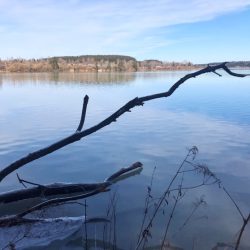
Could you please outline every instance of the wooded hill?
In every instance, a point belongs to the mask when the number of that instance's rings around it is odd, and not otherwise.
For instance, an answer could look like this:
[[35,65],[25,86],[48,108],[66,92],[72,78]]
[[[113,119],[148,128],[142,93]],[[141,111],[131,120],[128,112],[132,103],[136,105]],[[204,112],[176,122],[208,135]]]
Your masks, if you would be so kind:
[[117,55],[84,55],[80,56],[66,56],[56,57],[37,59],[19,59],[0,60],[0,72],[52,72],[56,71],[65,72],[125,72],[148,71],[171,70],[182,70],[196,68],[192,63],[188,62],[164,62],[157,60],[150,60],[138,61],[134,58],[129,56]]

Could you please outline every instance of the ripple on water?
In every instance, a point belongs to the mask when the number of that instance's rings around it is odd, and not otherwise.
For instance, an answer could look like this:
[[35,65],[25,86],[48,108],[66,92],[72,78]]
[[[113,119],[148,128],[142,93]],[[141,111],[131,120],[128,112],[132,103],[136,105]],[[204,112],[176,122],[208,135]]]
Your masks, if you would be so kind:
[[[245,209],[249,201],[249,192],[242,192],[250,189],[249,185],[250,181],[250,85],[245,81],[211,77],[207,75],[182,87],[170,99],[158,100],[147,103],[142,107],[137,107],[107,127],[81,140],[37,161],[31,163],[18,171],[20,175],[35,182],[44,183],[57,181],[76,182],[90,182],[101,181],[115,171],[136,161],[140,161],[145,165],[142,174],[117,184],[119,192],[118,206],[119,206],[118,216],[124,225],[119,229],[120,244],[127,250],[127,244],[135,236],[143,207],[146,187],[149,183],[154,166],[157,167],[153,189],[158,196],[166,186],[185,155],[189,147],[195,145],[199,147],[198,161],[206,164],[222,178],[233,194],[240,193],[238,197],[240,203]],[[116,84],[97,84],[86,82],[80,85],[81,79],[69,77],[60,78],[57,85],[47,77],[34,78],[27,76],[15,80],[16,85],[10,85],[10,79],[3,79],[4,91],[0,88],[0,163],[5,165],[32,151],[48,145],[74,132],[78,125],[83,95],[88,92],[90,98],[84,128],[91,127],[112,113],[125,102],[136,96],[165,91],[169,84],[180,76],[166,73],[140,74],[125,78],[120,85],[117,81],[121,78],[116,78]],[[214,242],[224,239],[230,241],[241,225],[233,207],[229,204],[227,199],[214,186],[214,189],[199,190],[180,204],[176,219],[181,223],[192,207],[194,199],[205,193],[209,204],[206,210],[201,209],[197,215],[198,219],[207,214],[211,221],[194,221],[181,237],[172,238],[178,245],[189,246],[193,234],[199,232],[199,237],[210,246]],[[109,200],[108,194],[88,202],[93,215],[102,213]],[[8,190],[17,187],[16,176],[10,175],[2,185],[2,190]],[[161,220],[155,230],[160,238],[165,220]],[[76,207],[71,207],[67,212],[77,214],[83,213]],[[172,227],[171,233],[175,232],[178,223]],[[132,235],[122,233],[131,231]]]

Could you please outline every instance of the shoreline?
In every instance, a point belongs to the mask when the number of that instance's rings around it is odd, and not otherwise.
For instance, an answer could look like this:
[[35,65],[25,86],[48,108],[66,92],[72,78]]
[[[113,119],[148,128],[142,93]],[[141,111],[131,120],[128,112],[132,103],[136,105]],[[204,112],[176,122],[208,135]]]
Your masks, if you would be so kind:
[[[203,68],[207,66],[202,67],[198,66],[197,67],[181,68],[176,68],[157,70],[147,70],[127,71],[0,71],[0,74],[46,74],[114,74],[133,73],[152,73],[169,72],[178,71],[176,72],[187,71],[198,70]],[[250,70],[250,67],[230,67],[230,69],[235,70]]]
[[178,69],[164,70],[160,70],[142,71],[110,71],[112,72],[104,71],[95,72],[93,71],[73,71],[75,72],[69,71],[35,71],[37,72],[31,71],[17,71],[13,72],[5,71],[0,71],[0,74],[44,74],[42,73],[47,74],[117,74],[136,73],[154,73],[167,72],[180,71],[178,72],[185,71],[189,71],[203,69],[199,67],[200,68],[184,69]]
[[[135,58],[129,56],[119,55],[84,55],[80,56],[68,56],[54,57],[39,59],[22,59],[22,58],[3,60],[0,59],[0,73],[72,73],[105,73],[148,72],[187,71],[198,70],[207,67],[207,65],[213,65],[222,63],[220,62],[215,62],[207,64],[203,63],[199,64],[188,61],[177,62],[175,61],[162,61],[154,59],[139,61]],[[239,70],[250,70],[250,61],[232,61],[227,63],[227,66],[232,69]]]

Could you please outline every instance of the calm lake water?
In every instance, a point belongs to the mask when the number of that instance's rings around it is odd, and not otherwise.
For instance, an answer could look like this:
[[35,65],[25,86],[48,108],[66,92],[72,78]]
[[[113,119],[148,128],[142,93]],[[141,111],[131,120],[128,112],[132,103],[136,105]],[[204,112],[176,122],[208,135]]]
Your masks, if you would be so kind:
[[[169,98],[147,102],[143,107],[137,107],[119,118],[118,121],[91,135],[52,154],[31,163],[18,170],[18,174],[25,179],[38,183],[69,182],[91,183],[102,181],[116,171],[137,161],[143,162],[144,168],[140,175],[137,175],[115,184],[110,192],[88,199],[88,217],[105,216],[111,196],[116,192],[116,230],[117,246],[123,249],[134,249],[142,219],[145,197],[154,167],[156,166],[152,189],[154,198],[159,197],[164,190],[191,146],[195,145],[200,149],[196,161],[207,165],[222,181],[245,215],[250,212],[250,78],[235,78],[222,73],[223,77],[209,74],[189,80]],[[74,132],[78,126],[84,94],[88,94],[90,98],[84,128],[91,127],[115,111],[126,102],[135,97],[166,91],[173,83],[189,72],[158,72],[152,73],[98,74],[0,74],[0,160],[1,168],[27,154],[50,144]],[[207,186],[190,191],[178,202],[168,235],[168,239],[173,245],[188,249],[211,249],[219,242],[230,243],[235,242],[237,235],[242,224],[242,220],[233,204],[218,186]],[[160,245],[174,201],[170,196],[168,205],[160,212],[153,226],[152,235],[148,245]],[[82,237],[76,236],[62,242],[58,242],[50,249],[82,249]],[[79,216],[84,214],[84,207],[77,205],[68,205],[56,211],[56,216]],[[1,183],[1,192],[21,187],[14,172]],[[1,215],[18,211],[28,205],[26,201],[16,204],[0,205]],[[203,195],[207,205],[198,208],[185,227],[179,230],[194,208],[193,202]],[[89,237],[102,239],[103,225],[89,226]],[[191,173],[184,176],[185,181],[194,184],[199,184],[201,179],[197,174]],[[249,225],[243,236],[242,243],[243,249],[250,249]]]

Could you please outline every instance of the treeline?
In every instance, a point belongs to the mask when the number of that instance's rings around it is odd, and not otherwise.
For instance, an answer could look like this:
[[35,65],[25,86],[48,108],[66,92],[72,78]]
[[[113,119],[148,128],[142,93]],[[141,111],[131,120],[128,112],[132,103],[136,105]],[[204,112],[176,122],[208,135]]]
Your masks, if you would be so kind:
[[0,71],[9,72],[51,72],[55,71],[70,72],[112,72],[133,71],[137,71],[137,63],[136,59],[128,56],[119,56],[113,55],[107,56],[97,55],[91,56],[85,55],[83,56],[71,56],[55,57],[39,59],[12,59],[8,60],[0,61]]
[[228,65],[229,67],[238,68],[236,67],[245,68],[250,68],[250,61],[239,61],[237,62],[229,62]]
[[55,57],[39,59],[18,59],[0,60],[0,72],[125,72],[148,71],[175,70],[182,70],[195,68],[197,67],[190,62],[164,62],[157,60],[150,60],[138,61],[134,58],[129,56],[117,55],[84,55],[80,56],[69,56]]
[[174,70],[186,70],[195,69],[196,67],[195,65],[188,61],[178,62],[173,62],[175,61],[169,62],[164,62],[157,60],[145,60],[143,61],[138,61],[137,63],[139,71],[155,71]]
[[[229,68],[233,68],[238,69],[236,68],[245,69],[250,69],[250,61],[230,61],[232,62],[228,62],[227,65]],[[210,65],[216,65],[221,63],[223,62],[213,62],[215,63],[210,63]],[[198,66],[198,63],[197,66],[203,67],[207,65],[205,64],[199,64]]]

